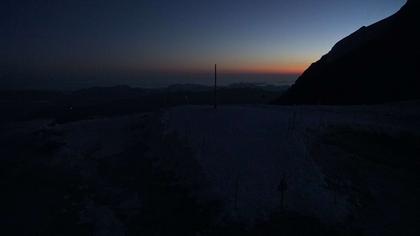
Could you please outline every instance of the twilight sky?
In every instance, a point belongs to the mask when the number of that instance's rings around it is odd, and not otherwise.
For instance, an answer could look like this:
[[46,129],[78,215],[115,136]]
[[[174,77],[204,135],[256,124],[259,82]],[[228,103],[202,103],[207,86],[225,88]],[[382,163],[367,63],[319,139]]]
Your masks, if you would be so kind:
[[63,71],[83,73],[92,73],[103,71],[130,73],[158,72],[197,72],[211,70],[212,64],[217,63],[225,71],[243,73],[300,73],[311,63],[327,52],[339,40],[364,25],[368,25],[394,13],[404,4],[405,0],[210,0],[70,0],[6,0],[0,11],[0,49],[1,63],[6,70],[41,71]]

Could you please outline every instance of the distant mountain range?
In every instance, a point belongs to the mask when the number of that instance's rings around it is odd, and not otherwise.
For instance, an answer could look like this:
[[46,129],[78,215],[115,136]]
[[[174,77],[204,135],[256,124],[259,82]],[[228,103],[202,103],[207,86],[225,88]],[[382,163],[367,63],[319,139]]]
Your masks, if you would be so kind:
[[[2,116],[0,116],[0,123],[18,120],[51,119],[58,123],[62,123],[94,118],[115,116],[156,111],[164,108],[182,105],[210,105],[214,103],[214,94],[213,87],[193,84],[177,84],[164,88],[149,89],[145,88],[139,88],[123,85],[111,87],[93,87],[85,89],[73,91],[27,90],[8,90],[0,89],[0,111],[2,111]],[[287,90],[288,86],[278,86],[263,84],[251,84],[244,83],[217,87],[217,100],[220,105],[227,104],[265,104],[279,96],[278,94]]]
[[275,102],[281,104],[369,104],[416,99],[420,99],[420,10],[420,1],[408,0],[406,4],[395,14],[370,26],[361,28],[336,44],[329,53],[325,55],[318,61],[314,63],[302,74],[291,88]]

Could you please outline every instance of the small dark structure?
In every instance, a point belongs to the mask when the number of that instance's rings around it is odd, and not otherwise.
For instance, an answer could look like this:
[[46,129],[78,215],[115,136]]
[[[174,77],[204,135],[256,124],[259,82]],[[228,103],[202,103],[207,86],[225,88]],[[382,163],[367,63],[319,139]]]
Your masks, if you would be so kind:
[[280,192],[281,196],[280,195],[281,199],[281,210],[284,210],[285,208],[284,202],[285,198],[285,192],[286,192],[288,187],[287,183],[287,179],[285,175],[283,175],[283,176],[278,187],[278,191]]

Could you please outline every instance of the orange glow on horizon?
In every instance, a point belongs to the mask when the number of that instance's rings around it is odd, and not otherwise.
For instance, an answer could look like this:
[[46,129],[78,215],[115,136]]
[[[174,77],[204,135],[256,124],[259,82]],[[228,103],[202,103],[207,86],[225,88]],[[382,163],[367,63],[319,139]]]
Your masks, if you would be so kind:
[[[240,62],[230,63],[223,61],[219,62],[215,61],[218,67],[219,73],[232,74],[291,74],[296,75],[301,74],[310,66],[312,59],[301,60],[300,61],[292,60],[284,62],[271,62],[255,64],[248,62]],[[173,63],[162,63],[153,65],[151,64],[139,66],[135,64],[133,65],[125,65],[125,70],[134,73],[148,73],[155,74],[153,73],[174,74],[212,74],[213,72],[214,64],[210,62],[206,61],[207,62],[179,64]]]
[[230,69],[224,69],[222,64],[221,66],[220,64],[220,71],[227,73],[239,74],[243,73],[258,74],[301,74],[307,69],[308,65],[304,64],[306,65],[285,66],[284,67],[278,66],[265,66],[249,67]]
[[233,69],[222,69],[221,67],[220,71],[223,73],[240,74],[299,74],[303,73],[306,68],[253,68]]
[[[277,66],[262,66],[250,67],[234,68],[226,66],[225,68],[223,64],[217,64],[219,72],[227,74],[301,74],[307,69],[308,65],[284,66],[285,67]],[[190,68],[186,67],[182,68],[156,68],[147,71],[151,72],[155,71],[156,72],[170,74],[198,74],[213,73],[213,65],[209,65],[208,69],[203,67],[199,68]]]

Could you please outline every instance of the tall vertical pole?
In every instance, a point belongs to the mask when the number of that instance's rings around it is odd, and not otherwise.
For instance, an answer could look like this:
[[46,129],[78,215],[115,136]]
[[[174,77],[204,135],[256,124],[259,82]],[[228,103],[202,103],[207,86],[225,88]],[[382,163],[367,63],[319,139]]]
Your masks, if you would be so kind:
[[217,107],[217,64],[215,64],[214,67],[214,109],[218,108]]

